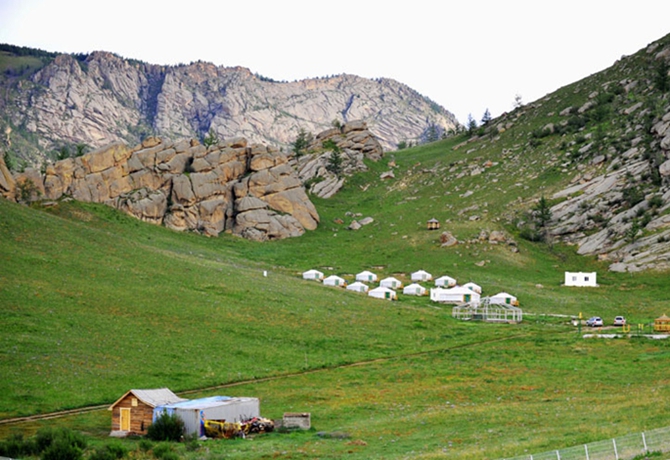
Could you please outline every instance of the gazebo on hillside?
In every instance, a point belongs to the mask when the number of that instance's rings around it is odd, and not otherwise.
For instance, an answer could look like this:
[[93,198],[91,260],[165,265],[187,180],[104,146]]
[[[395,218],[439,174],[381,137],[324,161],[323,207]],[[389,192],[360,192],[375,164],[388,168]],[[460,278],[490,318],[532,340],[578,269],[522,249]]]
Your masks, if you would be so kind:
[[437,219],[433,218],[431,218],[431,219],[427,221],[427,229],[430,230],[435,230],[440,229],[440,223]]
[[491,302],[489,297],[485,297],[479,302],[471,302],[458,305],[452,308],[452,316],[457,319],[466,320],[477,320],[491,322],[520,323],[523,319],[523,313],[521,309],[515,306],[508,304]]

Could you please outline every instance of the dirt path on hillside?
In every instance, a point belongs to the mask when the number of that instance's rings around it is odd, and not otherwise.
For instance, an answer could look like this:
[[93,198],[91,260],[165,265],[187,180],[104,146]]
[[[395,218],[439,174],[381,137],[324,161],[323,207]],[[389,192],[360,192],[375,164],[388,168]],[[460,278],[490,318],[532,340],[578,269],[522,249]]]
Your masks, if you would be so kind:
[[[462,344],[449,347],[432,350],[364,360],[336,366],[302,371],[260,378],[242,380],[223,384],[178,392],[178,395],[181,396],[220,389],[297,377],[311,374],[320,373],[390,361],[398,359],[402,359],[422,356],[446,352],[453,350],[514,339],[529,335],[530,334],[519,334],[511,336]],[[8,425],[72,416],[100,410],[107,410],[112,402],[107,404],[91,406],[40,414],[2,419],[0,421],[0,425]]]

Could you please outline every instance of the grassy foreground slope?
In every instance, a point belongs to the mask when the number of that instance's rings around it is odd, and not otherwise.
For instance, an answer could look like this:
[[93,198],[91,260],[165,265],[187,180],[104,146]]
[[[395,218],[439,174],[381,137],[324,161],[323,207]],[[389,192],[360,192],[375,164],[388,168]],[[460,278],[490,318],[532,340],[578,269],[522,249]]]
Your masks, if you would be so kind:
[[[177,233],[140,222],[106,207],[65,201],[46,208],[28,208],[0,200],[0,418],[111,402],[130,388],[166,387],[180,391],[269,377],[277,378],[204,393],[259,396],[264,416],[279,418],[284,411],[310,411],[316,430],[348,433],[348,439],[325,439],[312,432],[288,435],[276,433],[253,440],[216,443],[182,456],[248,458],[282,456],[332,458],[497,458],[544,451],[670,425],[663,403],[670,398],[667,371],[670,341],[581,339],[566,318],[543,315],[600,315],[608,322],[623,313],[634,326],[668,312],[667,272],[610,273],[606,262],[576,255],[573,247],[529,242],[520,238],[515,224],[538,196],[550,196],[584,171],[589,160],[573,155],[583,131],[566,134],[565,147],[558,134],[542,137],[530,135],[557,117],[566,104],[580,106],[603,81],[603,75],[581,81],[509,115],[504,132],[486,133],[471,142],[461,137],[393,153],[347,181],[343,190],[329,200],[314,200],[321,216],[320,228],[299,238],[260,244],[225,235],[212,239]],[[311,267],[352,280],[355,273],[367,269],[408,282],[410,273],[419,269],[480,284],[487,296],[504,290],[517,296],[527,316],[520,326],[457,322],[450,317],[451,308],[432,305],[427,298],[407,298],[391,303],[301,280],[300,273]],[[105,411],[59,422],[101,437],[109,431],[109,414]],[[561,287],[564,271],[598,271],[599,288],[583,289]],[[425,222],[434,216],[461,241],[452,248],[440,248],[439,232],[426,231]],[[497,229],[516,244],[490,244],[478,236]],[[356,231],[346,229],[354,215],[371,216],[375,222]],[[395,178],[381,181],[379,174],[392,169]],[[27,427],[3,428],[0,434]],[[587,124],[586,130],[607,129]]]

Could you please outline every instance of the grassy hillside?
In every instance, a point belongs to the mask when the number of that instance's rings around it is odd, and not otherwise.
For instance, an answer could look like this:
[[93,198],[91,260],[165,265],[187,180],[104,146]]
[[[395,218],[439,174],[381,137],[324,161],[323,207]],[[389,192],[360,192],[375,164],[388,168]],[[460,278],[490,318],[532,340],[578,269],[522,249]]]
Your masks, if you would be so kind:
[[[0,419],[112,402],[130,388],[168,387],[177,392],[251,380],[256,382],[199,393],[259,396],[264,416],[279,419],[284,411],[311,411],[315,431],[208,444],[191,453],[178,446],[180,456],[190,457],[264,458],[287,455],[297,458],[498,458],[543,451],[669,425],[662,403],[670,398],[666,367],[670,341],[582,339],[563,315],[600,315],[608,322],[622,313],[634,327],[667,312],[667,272],[611,273],[606,262],[576,255],[574,246],[530,242],[520,237],[518,223],[536,200],[564,187],[589,164],[571,157],[579,131],[562,138],[535,134],[568,104],[577,106],[614,74],[593,76],[494,121],[475,138],[459,137],[393,153],[347,181],[344,189],[330,200],[314,200],[322,219],[318,229],[299,238],[260,244],[225,235],[210,239],[191,234],[181,234],[140,222],[104,206],[62,201],[53,206],[27,208],[0,199],[0,395]],[[409,273],[420,269],[480,284],[488,296],[504,290],[518,297],[527,317],[521,325],[499,325],[455,321],[450,307],[433,305],[426,297],[387,302],[300,279],[300,273],[312,267],[353,280],[354,274],[366,269],[409,282]],[[109,429],[109,412],[103,411],[56,422],[104,439]],[[598,289],[561,287],[564,271],[598,271]],[[425,222],[434,216],[461,241],[452,248],[440,248],[440,231],[427,231]],[[478,236],[495,230],[504,232],[512,244],[492,244]],[[19,431],[34,432],[41,424],[0,426],[0,436]],[[346,229],[355,214],[375,220],[356,232]],[[316,431],[346,433],[345,438],[317,436]],[[381,181],[380,174],[391,169],[396,177]],[[586,125],[595,132],[599,124]]]

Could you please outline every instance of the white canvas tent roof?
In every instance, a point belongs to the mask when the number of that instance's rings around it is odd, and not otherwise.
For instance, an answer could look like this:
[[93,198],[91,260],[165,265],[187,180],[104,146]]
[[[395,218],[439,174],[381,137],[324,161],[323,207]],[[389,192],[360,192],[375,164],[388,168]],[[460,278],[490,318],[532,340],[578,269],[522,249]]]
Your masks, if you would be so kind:
[[307,271],[302,273],[303,279],[323,279],[323,273],[317,270],[313,269]]
[[380,283],[380,287],[385,287],[394,289],[397,288],[402,287],[402,285],[401,281],[393,277],[388,277],[386,278],[381,280]]
[[346,280],[336,275],[331,275],[329,276],[323,280],[323,284],[325,285],[340,286],[345,286],[346,284]]
[[467,282],[469,283],[465,283],[462,287],[469,289],[480,294],[481,294],[482,290],[481,286],[480,286],[473,282]]
[[347,290],[350,290],[358,292],[367,292],[370,288],[365,284],[361,282],[354,282],[346,287]]
[[480,294],[471,290],[460,286],[448,289],[440,288],[431,288],[430,293],[430,297],[432,301],[454,303],[475,302],[479,302],[480,298]]
[[508,299],[512,302],[516,302],[517,298],[514,296],[505,292],[501,292],[489,298],[491,303],[508,303],[507,300]]
[[429,273],[423,270],[419,270],[411,274],[411,280],[414,281],[421,281],[432,280],[432,275]]
[[455,286],[457,282],[456,279],[446,275],[440,277],[435,280],[435,285],[438,286]]
[[416,283],[414,283],[404,287],[403,292],[403,294],[410,295],[424,295],[426,291],[426,288]]
[[368,295],[372,297],[383,299],[393,300],[397,298],[396,292],[391,289],[384,287],[380,286],[369,291]]
[[358,281],[377,281],[378,278],[377,275],[367,270],[357,274],[355,278]]

